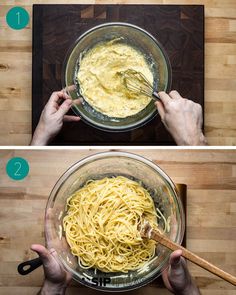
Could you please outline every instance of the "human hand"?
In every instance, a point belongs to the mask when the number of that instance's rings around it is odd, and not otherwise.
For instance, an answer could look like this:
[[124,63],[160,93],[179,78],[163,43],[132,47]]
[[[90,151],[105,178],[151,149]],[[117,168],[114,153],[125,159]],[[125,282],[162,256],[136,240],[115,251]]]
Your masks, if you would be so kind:
[[72,278],[71,274],[63,269],[63,268],[58,262],[56,259],[57,254],[55,250],[56,249],[52,249],[48,250],[43,246],[38,244],[33,244],[32,246],[31,244],[31,249],[37,253],[40,257],[43,263],[44,272],[45,276],[45,280],[42,288],[40,292],[41,295],[53,295],[55,294],[60,295],[65,294],[65,291]]
[[162,273],[162,277],[165,285],[168,290],[177,295],[200,295],[200,291],[194,283],[187,267],[185,259],[182,256],[181,258],[182,252],[181,250],[177,250],[172,253],[171,253],[169,261],[169,267]]
[[190,100],[184,98],[176,91],[172,91],[168,94],[164,92],[159,92],[160,100],[155,102],[162,121],[167,129],[173,137],[177,145],[206,145],[207,143],[202,131],[203,118],[202,115],[202,109],[200,105]]
[[[58,134],[62,127],[64,121],[71,122],[76,122],[80,120],[80,118],[76,116],[70,116],[66,115],[73,103],[78,103],[78,100],[72,101],[68,95],[62,90],[57,92],[53,92],[49,100],[43,110],[38,124],[34,133],[31,143],[31,145],[46,145]],[[63,104],[58,104],[62,99],[64,99]]]

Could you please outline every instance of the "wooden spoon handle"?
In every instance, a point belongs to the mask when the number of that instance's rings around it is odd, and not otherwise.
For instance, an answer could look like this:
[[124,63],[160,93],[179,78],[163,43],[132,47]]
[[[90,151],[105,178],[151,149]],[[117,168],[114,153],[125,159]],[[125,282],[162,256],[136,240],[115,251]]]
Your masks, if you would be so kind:
[[150,233],[150,238],[158,242],[173,251],[178,250],[182,250],[182,256],[199,266],[223,279],[236,286],[236,277],[235,277],[219,268],[212,264],[195,254],[183,247],[173,242],[163,235],[152,229]]

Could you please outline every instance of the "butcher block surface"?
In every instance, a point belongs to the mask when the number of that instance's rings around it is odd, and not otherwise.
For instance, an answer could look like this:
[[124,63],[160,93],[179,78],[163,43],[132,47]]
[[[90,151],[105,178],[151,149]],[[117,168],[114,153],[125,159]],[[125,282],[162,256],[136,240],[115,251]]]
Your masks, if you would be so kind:
[[[150,33],[162,44],[170,61],[172,72],[172,78],[168,78],[172,81],[171,89],[177,89],[184,97],[188,97],[200,104],[204,110],[204,6],[199,5],[84,5],[34,5],[33,10],[33,62],[32,107],[32,132],[36,128],[40,115],[52,92],[62,87],[61,79],[64,60],[68,50],[81,34],[98,25],[109,22],[125,22],[138,26]],[[153,119],[143,126],[128,132],[108,132],[95,129],[84,122],[76,123],[66,123],[59,134],[50,145],[173,145],[174,141],[162,123],[159,114]]]
[[[205,5],[205,119],[205,132],[209,145],[236,145],[236,102],[235,98],[236,84],[236,10],[236,0],[184,0],[180,1],[174,0],[155,0],[139,1],[141,0],[99,1],[85,0],[79,2],[85,4],[186,4],[198,4]],[[41,0],[37,1],[29,0],[23,1],[2,1],[0,5],[0,18],[1,22],[0,31],[0,145],[28,145],[31,138],[31,129],[32,123],[31,118],[32,106],[31,102],[32,68],[32,4],[78,4],[78,0]],[[14,5],[22,5],[29,11],[31,18],[31,22],[26,28],[21,31],[16,31],[9,28],[5,21],[5,14]]]

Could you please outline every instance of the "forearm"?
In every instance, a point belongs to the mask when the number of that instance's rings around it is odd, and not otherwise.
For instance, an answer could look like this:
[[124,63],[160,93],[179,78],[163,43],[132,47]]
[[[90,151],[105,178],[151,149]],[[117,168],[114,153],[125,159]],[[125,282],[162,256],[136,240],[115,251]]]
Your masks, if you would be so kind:
[[32,139],[30,143],[31,146],[43,146],[48,145],[48,144],[50,141],[50,137],[46,134],[45,130],[42,130],[44,129],[40,127],[42,126],[38,126],[35,131],[33,135]]
[[66,291],[67,286],[64,284],[56,284],[49,281],[45,280],[42,288],[38,294],[39,295],[64,295]]

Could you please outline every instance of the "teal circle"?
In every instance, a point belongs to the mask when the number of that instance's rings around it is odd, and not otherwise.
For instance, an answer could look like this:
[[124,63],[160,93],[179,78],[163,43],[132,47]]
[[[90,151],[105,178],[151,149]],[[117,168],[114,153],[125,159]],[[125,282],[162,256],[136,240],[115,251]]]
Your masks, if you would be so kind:
[[21,180],[25,178],[28,175],[29,171],[29,165],[27,161],[23,158],[18,157],[14,157],[9,160],[6,166],[6,170],[7,174],[11,179],[16,180]]
[[9,27],[13,28],[11,29],[19,30],[25,28],[29,22],[29,15],[27,11],[24,8],[20,7],[12,7],[8,12],[6,16],[6,21]]

